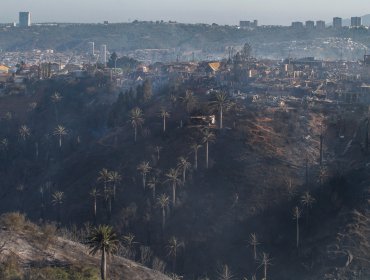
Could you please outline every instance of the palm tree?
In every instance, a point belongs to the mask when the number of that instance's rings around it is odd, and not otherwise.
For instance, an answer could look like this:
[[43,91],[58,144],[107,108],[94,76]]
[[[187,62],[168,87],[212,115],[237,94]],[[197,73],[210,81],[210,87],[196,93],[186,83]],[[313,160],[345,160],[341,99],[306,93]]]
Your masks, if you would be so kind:
[[143,113],[141,109],[137,107],[136,107],[132,109],[130,113],[130,122],[134,129],[134,142],[136,142],[137,138],[137,128],[142,126],[142,125],[144,122]]
[[167,247],[168,257],[169,255],[172,259],[173,263],[173,271],[175,274],[176,270],[176,264],[178,252],[180,249],[184,247],[184,243],[183,242],[178,240],[175,236],[173,236],[169,239]]
[[219,271],[218,273],[218,277],[217,280],[230,280],[234,279],[234,277],[231,272],[229,267],[227,266],[229,265],[223,265]]
[[272,266],[271,259],[267,253],[263,252],[262,255],[261,262],[259,267],[262,267],[263,265],[264,271],[264,276],[263,280],[267,280],[267,270],[268,266]]
[[301,197],[301,203],[306,209],[306,223],[308,224],[309,215],[309,211],[312,206],[315,202],[316,201],[314,197],[307,191]]
[[253,247],[254,260],[257,260],[257,246],[260,244],[257,237],[256,233],[252,233],[251,235],[250,233],[249,240],[249,245]]
[[59,137],[59,146],[61,149],[62,143],[62,137],[68,134],[68,133],[64,126],[60,125],[58,125],[54,130],[53,135],[54,135]]
[[178,169],[182,171],[182,178],[183,176],[182,180],[183,182],[181,183],[185,184],[186,178],[186,172],[191,166],[190,162],[188,162],[188,160],[184,157],[180,157],[178,160]]
[[132,233],[128,233],[130,234],[123,236],[123,243],[125,251],[125,257],[127,257],[129,259],[135,260],[135,254],[136,256],[135,248],[135,244],[138,242],[134,242],[135,237]]
[[149,188],[152,189],[153,199],[155,199],[156,195],[156,187],[159,183],[160,185],[160,180],[155,176],[154,176],[150,178],[147,185],[148,185]]
[[101,225],[97,228],[93,229],[87,239],[87,243],[91,250],[89,254],[95,255],[100,250],[102,254],[101,259],[101,280],[107,280],[107,255],[110,255],[117,251],[118,244],[119,242],[117,236],[112,227],[105,225]]
[[31,135],[31,131],[30,130],[27,126],[28,125],[22,125],[19,129],[19,134],[20,138],[24,141]]
[[56,121],[58,121],[58,111],[57,104],[61,102],[62,98],[63,97],[59,94],[61,93],[56,92],[51,96],[51,100],[54,105],[54,106]]
[[113,184],[113,200],[115,200],[116,194],[116,188],[118,184],[119,184],[122,179],[121,175],[117,172],[116,171],[112,171],[110,172],[109,173],[109,182],[112,182]]
[[296,220],[296,246],[298,249],[299,245],[299,220],[301,216],[301,211],[297,205],[296,207],[294,207],[292,212],[293,216],[293,219]]
[[137,166],[137,170],[139,170],[142,176],[142,180],[144,191],[146,187],[146,177],[147,175],[150,171],[152,169],[149,163],[150,162],[143,161]]
[[162,212],[162,230],[164,230],[166,219],[166,210],[169,204],[169,196],[166,194],[162,194],[158,197],[157,198],[157,205],[161,208]]
[[215,141],[215,134],[208,129],[204,129],[206,130],[203,130],[203,143],[207,144],[206,145],[206,167],[208,170],[209,164],[209,143],[211,143]]
[[168,182],[171,184],[172,188],[172,205],[175,206],[176,204],[176,190],[177,184],[181,182],[178,177],[178,169],[175,169],[171,168],[165,175],[167,178],[168,179],[164,182]]
[[219,119],[220,123],[219,124],[219,128],[222,129],[223,127],[223,114],[225,110],[229,108],[230,104],[231,104],[226,93],[222,92],[217,92],[215,95],[215,101],[211,102],[211,105],[215,106],[217,110],[219,113]]
[[163,132],[167,131],[166,130],[166,119],[170,117],[170,113],[169,112],[164,109],[166,108],[162,108],[160,111],[160,117],[162,117],[163,121]]
[[194,154],[194,169],[197,170],[198,166],[198,150],[203,146],[196,143],[194,143],[189,147],[193,150]]
[[197,102],[197,100],[192,91],[187,90],[184,97],[181,98],[186,110],[189,115],[190,113],[194,107]]
[[97,197],[100,195],[99,190],[95,187],[93,187],[89,194],[92,197],[93,201],[93,211],[94,221],[96,224],[97,214]]
[[107,184],[110,180],[110,171],[109,173],[108,169],[104,168],[99,172],[99,176],[97,180],[99,181],[103,181],[104,186],[104,190],[105,192],[107,188]]
[[157,145],[157,146],[154,147],[155,151],[157,154],[157,161],[159,161],[160,157],[160,153],[163,148],[162,147]]
[[58,218],[57,216],[58,225],[60,225],[61,221],[61,205],[63,204],[64,196],[64,192],[59,191],[55,191],[52,195],[52,204],[56,206],[57,206],[57,212]]

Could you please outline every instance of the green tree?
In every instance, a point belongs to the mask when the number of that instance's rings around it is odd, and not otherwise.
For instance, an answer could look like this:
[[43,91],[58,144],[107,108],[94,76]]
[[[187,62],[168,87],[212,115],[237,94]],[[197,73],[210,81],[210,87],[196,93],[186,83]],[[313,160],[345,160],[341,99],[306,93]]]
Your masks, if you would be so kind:
[[215,107],[219,114],[219,128],[222,129],[223,127],[223,115],[226,110],[230,108],[231,103],[227,94],[223,92],[216,92],[215,95],[215,100],[211,102],[211,105]]
[[204,129],[206,130],[203,130],[203,142],[206,146],[206,167],[208,170],[209,164],[209,143],[211,143],[215,141],[215,134],[208,129]]
[[306,222],[308,225],[309,215],[309,211],[312,207],[312,206],[315,202],[316,201],[314,197],[307,191],[301,197],[301,203],[303,207],[304,205],[306,212]]
[[191,111],[193,110],[197,103],[197,99],[194,95],[194,93],[190,91],[186,91],[184,97],[181,98],[182,102],[184,105],[187,113],[190,114]]
[[87,239],[87,243],[90,248],[90,254],[94,255],[101,250],[101,280],[107,280],[107,255],[110,255],[116,252],[118,247],[119,242],[117,236],[112,227],[105,225],[100,225],[100,226],[92,230],[90,234]]
[[299,220],[301,216],[301,211],[299,207],[297,206],[295,207],[294,207],[292,212],[293,216],[293,219],[296,220],[296,246],[298,249],[299,245]]
[[158,197],[157,198],[157,205],[161,208],[162,212],[162,229],[163,231],[165,226],[166,220],[166,210],[169,204],[169,196],[166,194],[162,194]]
[[132,109],[130,113],[130,122],[134,129],[134,142],[136,142],[137,138],[137,131],[138,127],[141,127],[144,122],[143,113],[141,109],[137,107],[136,107]]
[[257,246],[260,244],[257,237],[256,233],[251,233],[249,237],[249,245],[252,246],[253,250],[254,261],[255,260],[257,260]]
[[109,182],[112,182],[113,184],[113,200],[115,200],[116,196],[116,191],[117,185],[121,182],[122,178],[120,174],[119,173],[115,171],[111,171],[110,173],[109,171]]
[[61,125],[58,125],[54,130],[53,135],[57,136],[59,139],[59,146],[61,149],[62,145],[62,137],[68,134],[68,133],[65,127]]
[[180,241],[174,236],[173,236],[168,240],[167,249],[168,256],[172,258],[172,262],[173,266],[172,269],[174,273],[176,272],[176,268],[177,258],[179,251],[179,250],[185,246],[184,242]]
[[178,168],[182,173],[182,183],[185,184],[186,180],[186,171],[191,168],[191,165],[189,161],[184,157],[180,157],[178,160]]
[[108,190],[107,189],[108,182],[110,182],[110,171],[109,173],[108,169],[104,168],[99,172],[98,182],[101,182],[102,180],[104,187],[104,191]]
[[154,176],[150,178],[148,182],[148,187],[153,190],[152,191],[153,199],[155,199],[156,195],[156,188],[160,183],[160,179],[159,181],[158,177]]
[[178,169],[171,168],[165,175],[166,178],[165,182],[169,182],[171,184],[172,188],[172,205],[175,206],[176,204],[176,191],[177,185],[181,182],[179,178]]
[[162,108],[160,111],[160,117],[162,118],[163,122],[163,132],[167,131],[166,130],[166,119],[170,117],[170,113],[167,111],[165,110],[167,109]]
[[22,125],[19,129],[19,135],[21,139],[21,140],[25,141],[31,134],[31,132],[27,125]]
[[56,206],[57,208],[57,220],[59,226],[61,223],[61,205],[63,204],[64,200],[64,192],[59,191],[55,191],[52,195],[52,204]]
[[146,179],[147,175],[150,171],[152,169],[149,163],[150,162],[144,161],[137,166],[137,170],[139,171],[142,176],[142,182],[144,190],[145,190],[146,186]]
[[97,199],[100,194],[97,188],[95,187],[93,187],[89,194],[92,197],[93,201],[93,211],[94,223],[96,223],[97,219]]
[[55,93],[51,96],[51,100],[54,105],[55,114],[56,122],[58,122],[58,105],[61,101],[62,100],[62,96],[57,92],[53,92]]
[[190,147],[194,153],[194,169],[197,170],[198,168],[198,150],[203,146],[197,143],[193,143]]

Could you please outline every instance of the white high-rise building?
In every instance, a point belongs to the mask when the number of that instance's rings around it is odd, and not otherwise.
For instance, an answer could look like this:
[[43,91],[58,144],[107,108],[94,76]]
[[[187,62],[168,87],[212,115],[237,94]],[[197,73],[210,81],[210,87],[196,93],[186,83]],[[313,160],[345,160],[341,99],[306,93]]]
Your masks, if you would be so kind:
[[94,56],[95,54],[95,46],[94,42],[88,42],[88,55]]
[[30,12],[19,12],[19,27],[27,27],[31,26],[31,16]]
[[104,43],[103,45],[101,45],[100,49],[100,53],[99,57],[100,63],[104,65],[105,67],[107,63],[107,47]]

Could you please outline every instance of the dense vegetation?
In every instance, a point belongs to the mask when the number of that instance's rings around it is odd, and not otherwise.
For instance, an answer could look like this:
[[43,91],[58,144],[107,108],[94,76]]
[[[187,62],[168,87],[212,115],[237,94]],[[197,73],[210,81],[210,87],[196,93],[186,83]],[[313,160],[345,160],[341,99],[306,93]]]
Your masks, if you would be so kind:
[[[40,81],[31,85],[30,95],[4,96],[0,103],[1,121],[0,142],[1,212],[19,210],[41,225],[47,221],[55,221],[59,228],[68,227],[75,235],[76,240],[85,241],[88,234],[81,229],[104,224],[112,225],[121,245],[116,249],[119,254],[159,270],[185,275],[185,279],[225,279],[232,274],[239,279],[256,275],[260,279],[267,274],[267,279],[308,279],[318,279],[323,275],[340,278],[349,275],[362,273],[363,280],[370,275],[366,261],[369,251],[359,248],[369,248],[368,237],[359,235],[368,230],[366,194],[368,190],[367,145],[365,134],[367,109],[359,105],[346,105],[338,109],[337,105],[293,99],[273,106],[268,95],[262,96],[259,102],[237,98],[221,92],[196,95],[183,84],[174,80],[154,93],[149,80],[125,93],[115,94],[107,80],[95,77],[65,82],[54,80]],[[216,114],[216,126],[190,122],[190,116],[208,116]],[[320,138],[324,140],[324,146],[320,146]]]
[[256,50],[261,43],[272,43],[296,40],[308,40],[319,38],[337,37],[342,38],[351,38],[368,46],[370,45],[368,28],[338,30],[331,28],[323,30],[295,30],[288,27],[273,26],[269,27],[262,27],[255,30],[238,29],[234,26],[226,26],[199,24],[175,24],[156,22],[135,22],[129,23],[111,24],[107,25],[99,24],[80,24],[52,26],[33,26],[27,29],[7,28],[0,30],[0,49],[8,51],[42,49],[54,49],[58,51],[76,50],[87,51],[87,42],[94,41],[97,45],[108,44],[109,50],[120,51],[130,51],[138,49],[158,49],[199,50],[210,52],[224,51],[226,46],[241,45],[248,40]]

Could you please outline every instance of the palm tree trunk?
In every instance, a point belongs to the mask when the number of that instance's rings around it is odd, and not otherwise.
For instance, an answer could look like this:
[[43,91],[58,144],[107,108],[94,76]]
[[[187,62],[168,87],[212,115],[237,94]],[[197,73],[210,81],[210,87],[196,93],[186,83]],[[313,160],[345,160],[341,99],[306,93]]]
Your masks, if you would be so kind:
[[166,130],[166,119],[164,115],[163,117],[163,132],[167,131]]
[[156,195],[156,188],[154,184],[153,189],[153,199],[155,199]]
[[185,184],[186,178],[186,170],[184,167],[183,174],[183,184]]
[[220,112],[220,129],[223,129],[223,109],[221,105]]
[[142,183],[143,181],[143,188],[145,191],[146,185],[146,176],[147,175],[143,174]]
[[102,280],[106,280],[107,279],[106,276],[107,265],[106,262],[106,254],[105,247],[103,247],[102,250],[101,268],[101,276]]
[[94,200],[93,210],[94,220],[95,225],[97,221],[97,200],[95,195]]
[[138,128],[134,127],[134,142],[136,142],[137,138],[137,129]]
[[209,158],[207,157],[209,157],[208,140],[206,143],[206,166],[207,170],[209,166]]
[[166,220],[165,215],[165,209],[166,208],[162,207],[162,230],[164,230],[165,224],[165,218]]
[[256,245],[253,245],[254,255],[254,260],[257,260],[257,256]]
[[172,195],[173,193],[172,201],[174,207],[176,203],[176,185],[174,182],[172,185],[172,191],[173,189]]
[[195,149],[194,154],[194,169],[197,170],[198,164],[198,151],[199,150]]
[[264,280],[267,280],[267,264],[265,264],[264,267]]
[[296,230],[296,242],[297,240],[296,246],[298,249],[299,245],[299,220],[297,217]]
[[62,143],[62,137],[60,134],[59,139],[59,146],[61,149]]

